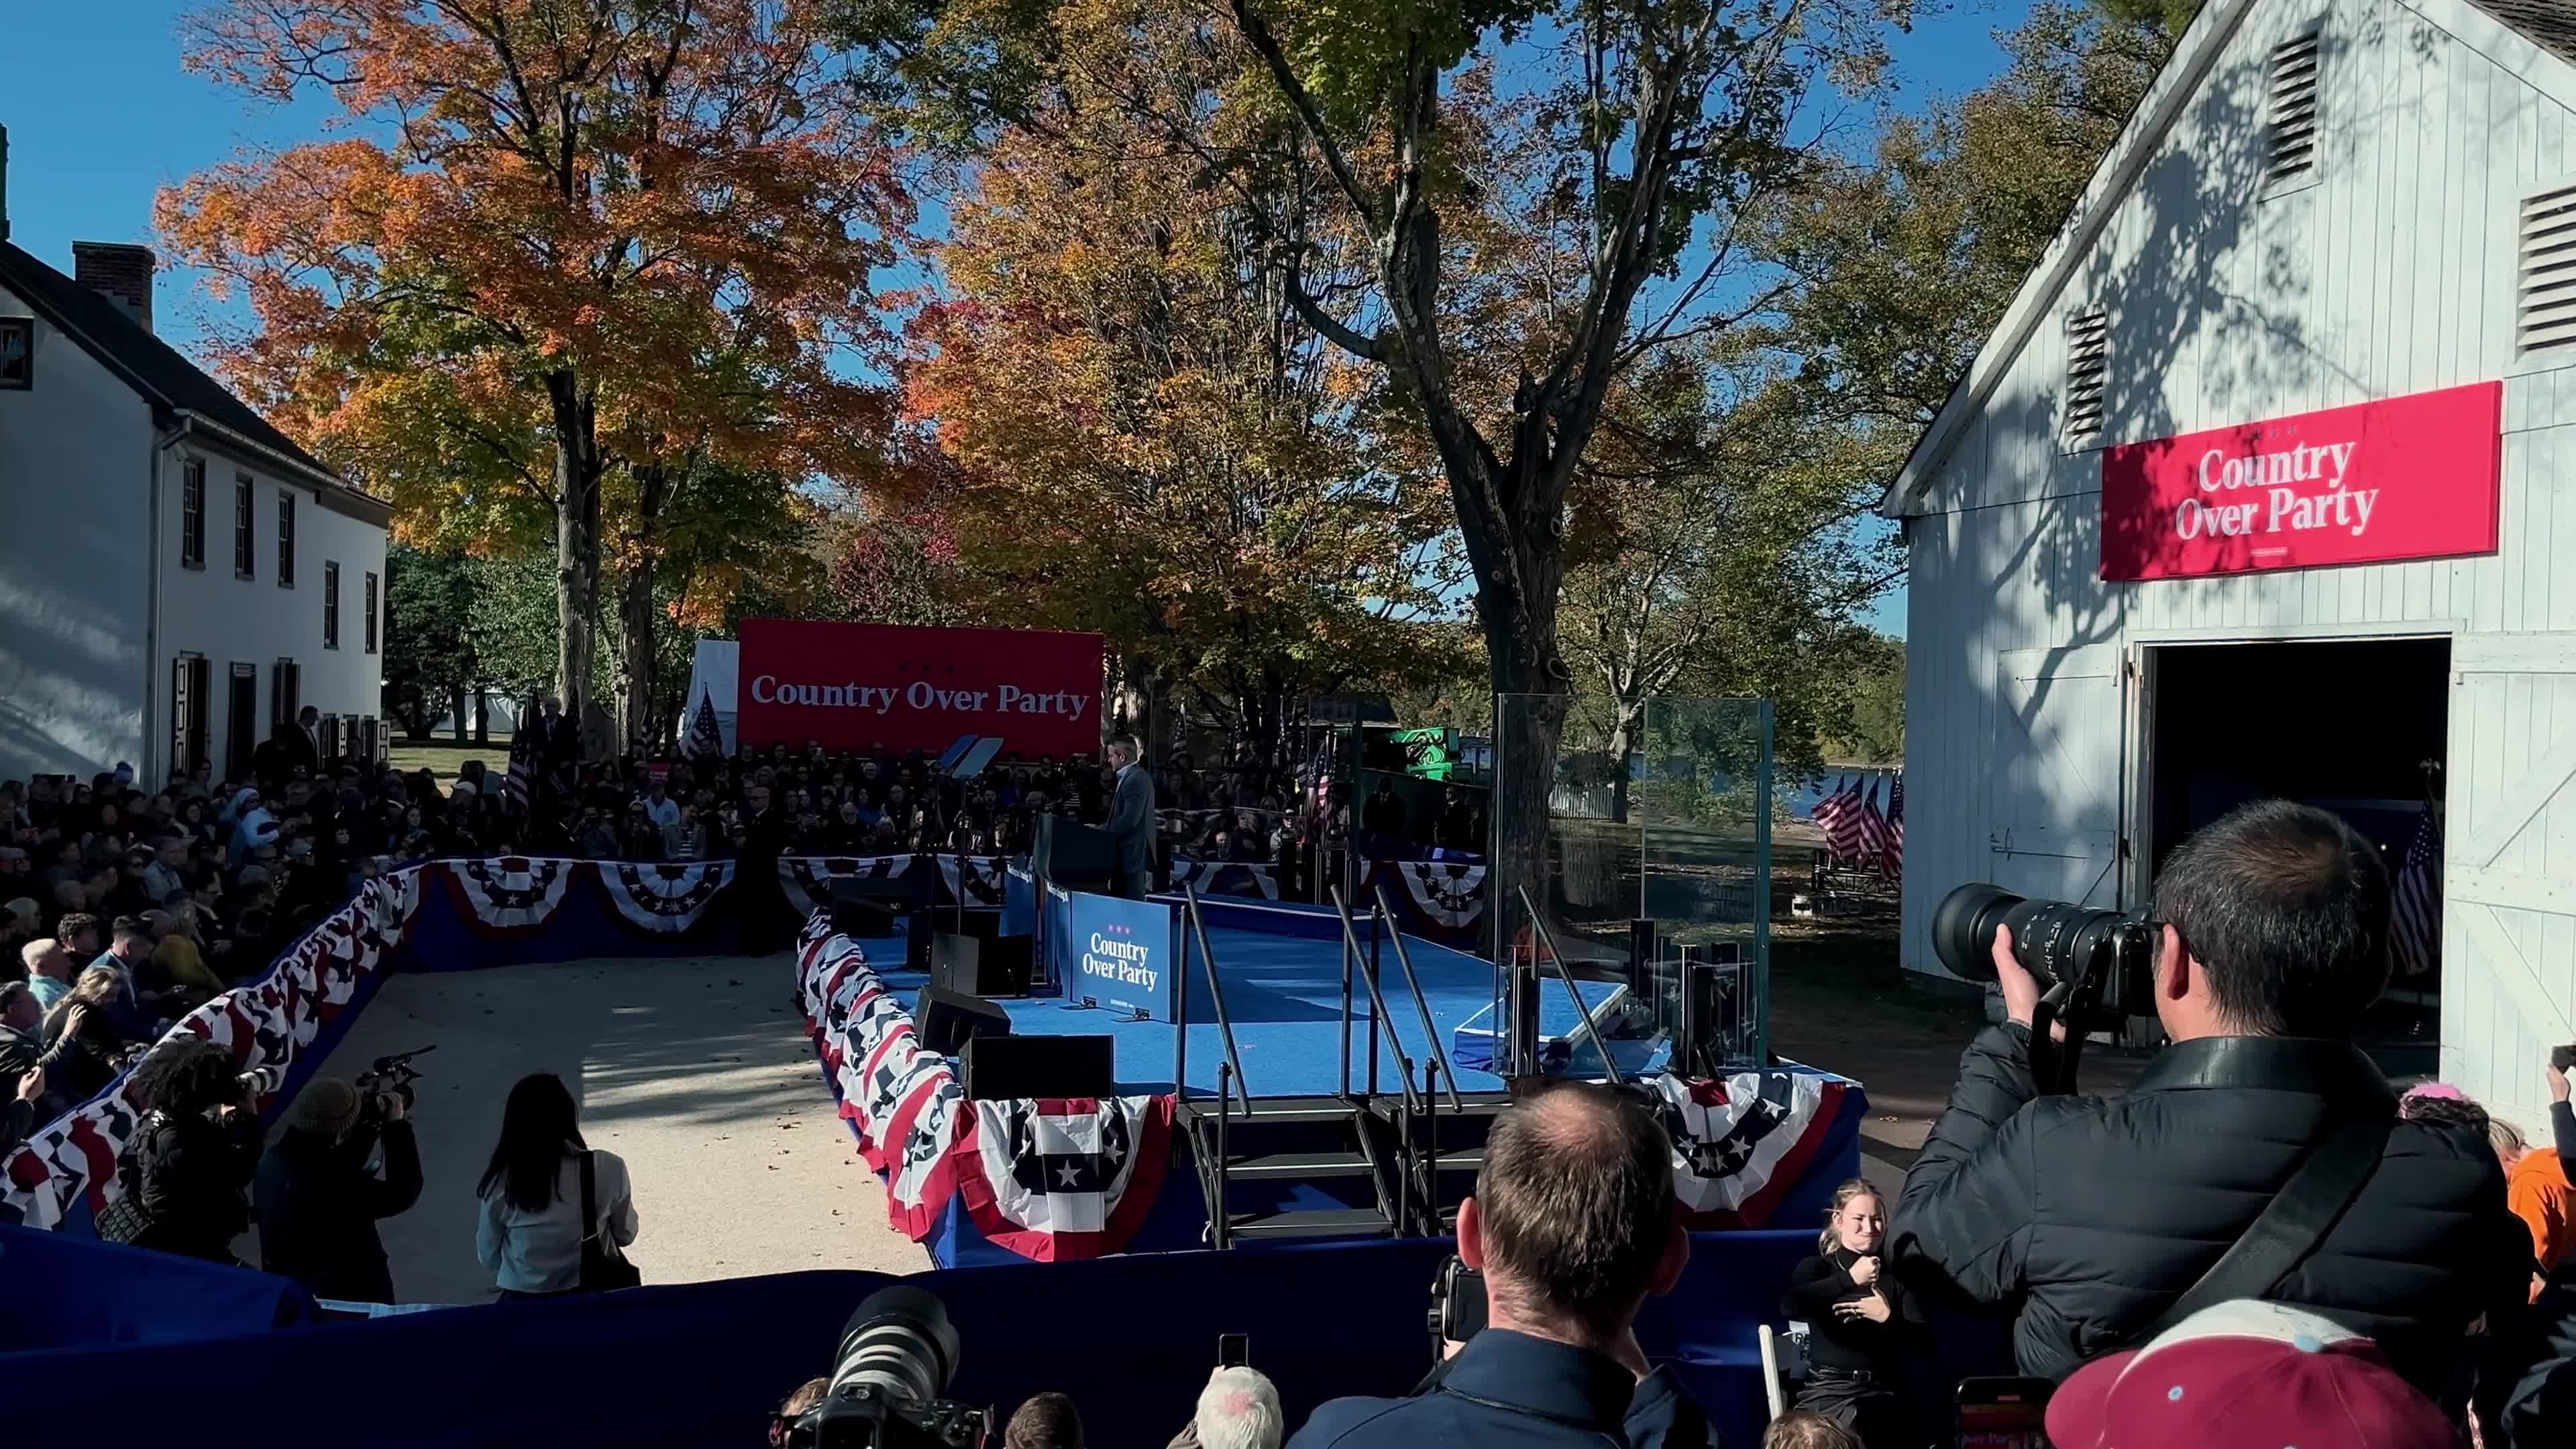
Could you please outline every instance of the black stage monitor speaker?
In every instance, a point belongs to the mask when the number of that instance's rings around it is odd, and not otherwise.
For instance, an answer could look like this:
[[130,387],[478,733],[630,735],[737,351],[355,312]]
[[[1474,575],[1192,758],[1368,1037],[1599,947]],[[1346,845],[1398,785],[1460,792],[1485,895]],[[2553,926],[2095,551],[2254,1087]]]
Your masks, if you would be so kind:
[[1002,1008],[975,997],[931,985],[923,988],[914,1013],[918,1038],[922,1049],[941,1055],[954,1056],[973,1038],[1008,1035],[1011,1031],[1011,1019]]
[[942,931],[936,934],[930,983],[955,992],[983,997],[1024,996],[1029,994],[1032,978],[1034,937],[981,937]]
[[1117,1095],[1114,1038],[1107,1035],[981,1036],[967,1041],[962,1058],[962,1085],[969,1099],[1002,1100],[1029,1098],[1109,1097]]

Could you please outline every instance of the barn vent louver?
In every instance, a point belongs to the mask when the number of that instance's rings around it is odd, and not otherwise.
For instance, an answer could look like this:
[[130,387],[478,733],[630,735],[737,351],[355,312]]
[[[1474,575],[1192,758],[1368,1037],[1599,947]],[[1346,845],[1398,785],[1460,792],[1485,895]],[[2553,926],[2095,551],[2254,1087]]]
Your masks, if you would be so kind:
[[2063,432],[2068,441],[2081,441],[2098,436],[2103,430],[2106,401],[2109,333],[2107,311],[2095,309],[2073,313],[2066,321],[2068,356]]
[[2517,356],[2576,343],[2576,182],[2569,182],[2525,197],[2521,203],[2518,230],[2516,334]]
[[2276,183],[2313,171],[2316,161],[2320,33],[2313,30],[2280,43],[2272,52],[2268,77],[2269,108],[2264,173],[2267,182]]

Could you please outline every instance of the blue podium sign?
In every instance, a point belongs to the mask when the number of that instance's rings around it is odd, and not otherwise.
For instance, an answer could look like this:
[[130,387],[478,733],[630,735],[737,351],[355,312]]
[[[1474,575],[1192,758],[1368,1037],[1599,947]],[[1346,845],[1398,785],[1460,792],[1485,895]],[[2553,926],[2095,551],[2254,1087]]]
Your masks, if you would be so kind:
[[1065,975],[1067,996],[1093,998],[1103,1004],[1169,1023],[1174,1017],[1175,972],[1180,968],[1175,912],[1169,905],[1070,891],[1059,918],[1064,928],[1060,957],[1072,967]]

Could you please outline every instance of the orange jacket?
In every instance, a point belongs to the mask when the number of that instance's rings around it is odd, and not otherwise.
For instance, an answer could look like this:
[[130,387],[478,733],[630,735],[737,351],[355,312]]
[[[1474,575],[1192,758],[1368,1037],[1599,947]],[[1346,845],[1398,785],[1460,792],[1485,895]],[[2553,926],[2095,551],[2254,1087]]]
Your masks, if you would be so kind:
[[2544,1148],[2527,1152],[2514,1166],[2508,1177],[2508,1205],[2527,1225],[2532,1233],[2535,1256],[2543,1274],[2560,1265],[2576,1246],[2576,1187],[2572,1187],[2556,1151]]

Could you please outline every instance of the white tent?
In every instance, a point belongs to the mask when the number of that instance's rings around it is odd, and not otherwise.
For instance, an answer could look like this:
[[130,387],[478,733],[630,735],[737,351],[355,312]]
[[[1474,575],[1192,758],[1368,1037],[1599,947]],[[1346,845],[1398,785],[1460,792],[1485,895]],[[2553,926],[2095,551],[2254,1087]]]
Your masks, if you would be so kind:
[[688,699],[679,721],[679,743],[684,749],[702,700],[712,700],[726,753],[731,754],[737,749],[736,712],[740,646],[737,640],[702,639],[696,642]]

